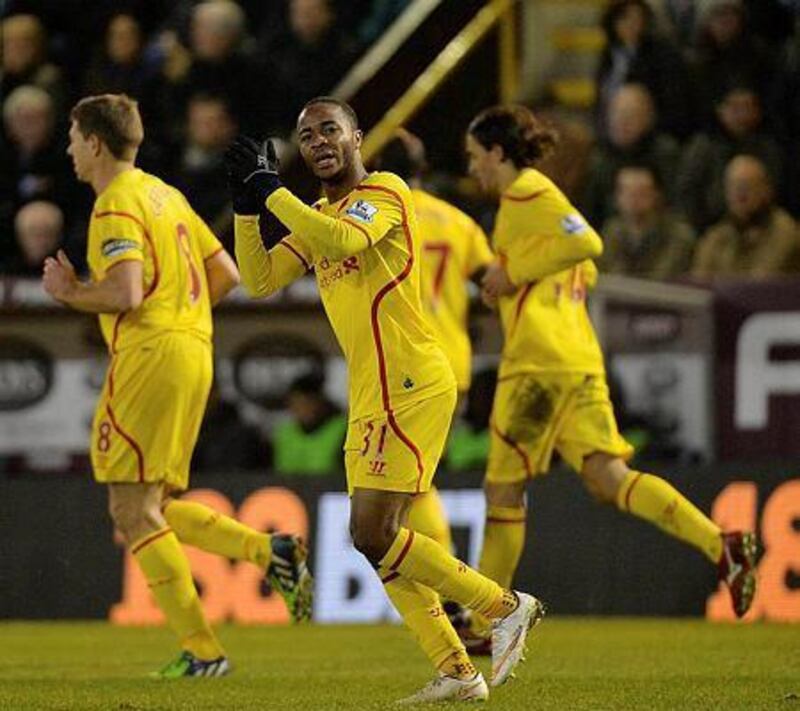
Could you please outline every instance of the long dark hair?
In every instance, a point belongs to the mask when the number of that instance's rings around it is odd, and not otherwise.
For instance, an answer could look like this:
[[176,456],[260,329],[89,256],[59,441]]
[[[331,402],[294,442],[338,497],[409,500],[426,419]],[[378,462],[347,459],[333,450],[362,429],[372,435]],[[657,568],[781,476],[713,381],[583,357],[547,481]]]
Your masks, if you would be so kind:
[[557,132],[537,118],[531,110],[521,105],[493,106],[480,112],[469,125],[468,132],[484,149],[489,150],[496,144],[503,149],[504,157],[512,161],[516,168],[533,166],[553,150],[558,140]]

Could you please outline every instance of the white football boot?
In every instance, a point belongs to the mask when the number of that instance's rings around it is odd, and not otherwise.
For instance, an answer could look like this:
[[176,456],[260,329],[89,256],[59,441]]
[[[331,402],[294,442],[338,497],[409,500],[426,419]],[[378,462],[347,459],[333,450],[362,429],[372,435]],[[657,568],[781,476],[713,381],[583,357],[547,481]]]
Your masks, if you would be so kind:
[[514,591],[520,604],[509,616],[494,621],[492,628],[492,673],[491,686],[496,687],[501,685],[509,679],[518,663],[524,660],[525,644],[528,633],[533,627],[540,623],[545,613],[544,605],[536,598],[528,594]]
[[407,705],[423,703],[435,703],[447,701],[457,701],[474,702],[487,701],[489,694],[488,686],[482,674],[478,671],[473,678],[464,680],[441,674],[416,693],[397,702],[396,705]]

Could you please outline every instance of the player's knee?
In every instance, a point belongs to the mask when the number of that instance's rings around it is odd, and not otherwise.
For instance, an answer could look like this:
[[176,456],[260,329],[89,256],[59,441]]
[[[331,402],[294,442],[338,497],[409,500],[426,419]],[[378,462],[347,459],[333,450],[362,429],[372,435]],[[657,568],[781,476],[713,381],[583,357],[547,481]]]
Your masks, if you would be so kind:
[[391,546],[397,534],[397,524],[393,521],[389,520],[376,523],[365,521],[351,521],[350,531],[354,546],[372,565],[377,567]]
[[141,527],[143,519],[141,507],[134,502],[126,500],[123,498],[111,498],[109,504],[109,513],[115,526],[126,539],[130,542],[136,530]]
[[129,544],[134,542],[148,533],[159,529],[164,525],[161,517],[159,508],[142,505],[141,501],[122,498],[112,498],[109,503],[109,512],[114,524]]
[[592,455],[585,460],[581,473],[581,477],[588,492],[598,503],[609,504],[614,504],[616,500],[618,491],[627,469],[622,461],[616,458],[611,458],[605,455]]

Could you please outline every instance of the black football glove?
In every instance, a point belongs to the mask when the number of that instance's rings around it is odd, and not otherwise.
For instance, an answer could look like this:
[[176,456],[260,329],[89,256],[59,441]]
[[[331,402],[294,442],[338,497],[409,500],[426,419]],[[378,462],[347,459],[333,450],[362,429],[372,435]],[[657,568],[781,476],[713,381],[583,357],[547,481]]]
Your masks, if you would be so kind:
[[278,175],[278,161],[273,143],[270,139],[260,144],[246,136],[239,136],[228,148],[225,155],[225,162],[235,213],[240,214],[258,214],[268,196],[282,185]]

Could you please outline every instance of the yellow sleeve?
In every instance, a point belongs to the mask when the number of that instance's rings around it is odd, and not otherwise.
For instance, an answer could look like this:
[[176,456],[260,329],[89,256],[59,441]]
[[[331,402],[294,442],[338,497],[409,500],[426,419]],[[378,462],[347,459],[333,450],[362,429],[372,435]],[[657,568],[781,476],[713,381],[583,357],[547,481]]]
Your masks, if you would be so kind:
[[469,230],[467,236],[469,240],[469,250],[466,267],[466,276],[470,276],[478,270],[492,262],[494,258],[488,242],[487,236],[478,224],[469,218]]
[[223,247],[221,243],[202,218],[193,211],[195,226],[195,235],[200,248],[202,259],[206,260],[221,251]]
[[394,227],[402,223],[403,216],[402,200],[396,192],[377,188],[367,193],[361,190],[353,191],[364,198],[354,199],[338,217],[327,216],[305,204],[285,188],[281,188],[268,197],[266,202],[267,208],[276,215],[291,232],[299,236],[316,257],[324,255],[333,260],[340,260],[373,246]]
[[592,227],[585,220],[565,199],[555,195],[545,195],[533,202],[514,206],[514,218],[523,220],[534,228],[528,236],[514,240],[505,250],[505,266],[512,283],[519,285],[536,281],[546,276],[560,272],[588,259],[596,259],[602,252],[602,240]]
[[94,272],[100,277],[116,264],[126,260],[144,261],[146,230],[141,218],[131,212],[116,210],[97,210],[94,214],[95,229],[91,232],[91,240],[88,246],[89,261]]
[[234,226],[235,240],[235,251],[243,286],[251,297],[265,297],[279,290],[305,274],[310,265],[300,243],[289,236],[267,251],[263,244],[259,229],[258,216],[235,216]]

